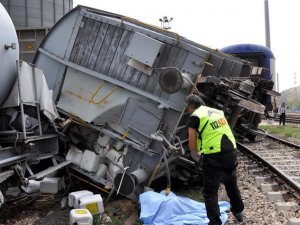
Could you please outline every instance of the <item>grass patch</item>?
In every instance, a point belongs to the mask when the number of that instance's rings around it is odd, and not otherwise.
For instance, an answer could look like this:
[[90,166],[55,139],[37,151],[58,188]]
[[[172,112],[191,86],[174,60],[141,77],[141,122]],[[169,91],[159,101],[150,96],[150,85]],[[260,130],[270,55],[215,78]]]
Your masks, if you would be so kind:
[[112,217],[111,219],[113,220],[106,225],[123,225],[124,222],[122,221],[125,221],[118,218]]
[[287,125],[283,126],[279,125],[259,125],[259,128],[264,130],[271,134],[272,134],[287,138],[291,138],[300,140],[300,125]]

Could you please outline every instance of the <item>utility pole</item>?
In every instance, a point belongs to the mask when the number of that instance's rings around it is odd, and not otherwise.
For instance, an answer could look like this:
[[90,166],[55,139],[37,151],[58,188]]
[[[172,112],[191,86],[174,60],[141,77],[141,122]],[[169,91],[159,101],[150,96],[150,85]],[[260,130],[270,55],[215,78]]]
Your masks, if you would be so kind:
[[297,74],[298,73],[294,72],[294,95],[296,98],[297,94]]
[[[271,49],[270,30],[270,26],[269,13],[269,7],[268,0],[264,0],[265,17],[265,31],[266,47],[269,47],[267,48]],[[275,85],[275,90],[278,91],[279,91],[279,84],[278,73],[276,77],[275,74],[273,74],[274,78],[273,80]],[[277,87],[277,90],[276,89]]]
[[168,19],[167,15],[166,17],[165,15],[164,17],[159,19],[159,20],[161,23],[161,27],[166,30],[168,30],[172,28],[172,24],[171,22],[173,21],[173,17],[172,17]]
[[264,1],[265,15],[265,30],[266,46],[270,49],[271,49],[270,34],[270,28],[269,13],[269,7],[268,0],[266,0]]

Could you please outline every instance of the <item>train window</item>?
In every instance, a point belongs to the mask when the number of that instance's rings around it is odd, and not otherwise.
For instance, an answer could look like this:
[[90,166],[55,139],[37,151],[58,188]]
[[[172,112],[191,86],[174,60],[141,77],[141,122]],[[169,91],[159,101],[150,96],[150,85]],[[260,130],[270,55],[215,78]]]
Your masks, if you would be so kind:
[[243,66],[240,74],[240,77],[248,77],[250,73],[250,67],[248,66]]
[[259,66],[259,63],[258,58],[254,57],[245,57],[245,60],[249,61],[252,65],[253,66]]
[[265,55],[262,53],[259,52],[255,53],[237,53],[233,54],[240,58],[247,61],[251,62],[252,66],[263,67],[265,67]]

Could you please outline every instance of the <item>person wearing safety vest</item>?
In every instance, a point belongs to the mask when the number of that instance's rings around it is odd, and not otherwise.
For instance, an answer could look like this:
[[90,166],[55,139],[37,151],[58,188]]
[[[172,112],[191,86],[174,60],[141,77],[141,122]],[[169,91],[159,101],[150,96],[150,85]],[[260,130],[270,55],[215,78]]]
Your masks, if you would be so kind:
[[220,212],[218,201],[218,190],[221,182],[223,182],[228,196],[230,200],[231,207],[231,211],[238,222],[242,222],[244,206],[237,183],[236,168],[238,164],[236,152],[236,141],[229,125],[224,115],[223,111],[205,106],[204,101],[198,96],[193,94],[185,97],[185,102],[187,105],[186,111],[191,114],[188,123],[189,147],[192,158],[201,165],[204,187],[203,193],[208,217],[210,221],[208,225],[221,225]]

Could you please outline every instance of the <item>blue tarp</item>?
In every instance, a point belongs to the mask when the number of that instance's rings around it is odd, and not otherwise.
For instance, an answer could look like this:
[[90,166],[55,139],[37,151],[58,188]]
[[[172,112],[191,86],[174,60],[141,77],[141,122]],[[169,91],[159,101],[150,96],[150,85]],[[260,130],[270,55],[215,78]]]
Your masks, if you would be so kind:
[[[167,197],[164,192],[158,193],[152,191],[148,191],[140,195],[140,199],[141,209],[140,219],[144,225],[207,225],[209,221],[207,217],[204,203],[201,203],[185,197],[176,196],[172,191]],[[228,219],[228,216],[226,212],[230,209],[230,203],[223,201],[219,202],[220,207],[222,224],[226,223]]]

